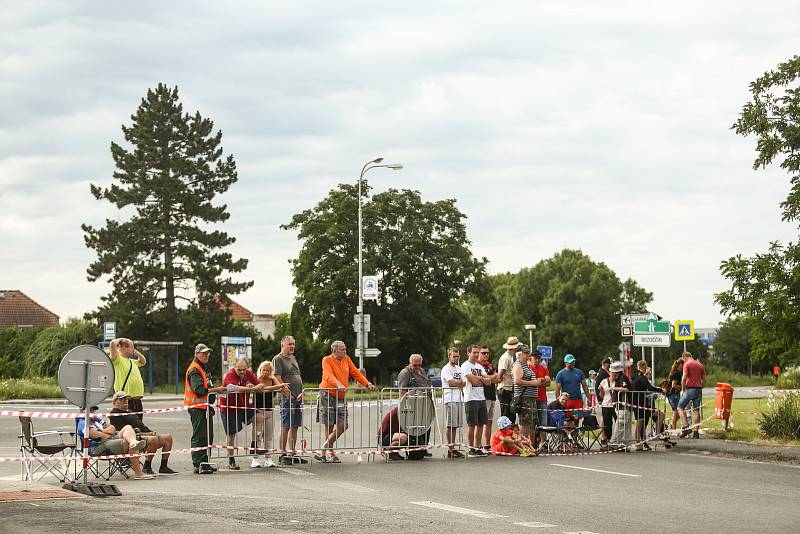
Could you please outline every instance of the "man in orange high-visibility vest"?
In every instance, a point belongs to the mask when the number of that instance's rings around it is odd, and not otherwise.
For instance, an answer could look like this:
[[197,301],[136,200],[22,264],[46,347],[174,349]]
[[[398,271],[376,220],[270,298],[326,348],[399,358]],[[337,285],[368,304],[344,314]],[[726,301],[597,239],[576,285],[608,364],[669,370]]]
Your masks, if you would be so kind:
[[[196,346],[194,358],[187,369],[185,377],[184,404],[188,409],[192,425],[191,448],[206,447],[213,439],[213,428],[209,428],[209,417],[213,416],[213,408],[207,405],[213,402],[213,398],[209,394],[225,392],[225,387],[214,387],[208,363],[211,349],[202,343]],[[191,452],[191,455],[195,474],[209,474],[214,471],[208,463],[208,450],[204,449]]]

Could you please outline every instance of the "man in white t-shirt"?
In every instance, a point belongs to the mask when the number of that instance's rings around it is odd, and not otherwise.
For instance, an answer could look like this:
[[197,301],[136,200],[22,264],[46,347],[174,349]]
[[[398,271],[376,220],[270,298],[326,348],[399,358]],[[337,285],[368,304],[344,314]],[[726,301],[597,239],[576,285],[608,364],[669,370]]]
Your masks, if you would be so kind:
[[510,406],[513,398],[513,381],[512,370],[515,360],[515,355],[517,348],[520,344],[517,338],[512,336],[508,338],[503,347],[506,351],[499,359],[497,368],[498,374],[497,399],[500,405],[501,416],[507,416],[513,423],[516,419],[516,413],[510,410]]
[[469,457],[483,457],[488,455],[482,448],[483,429],[488,422],[488,417],[483,386],[493,383],[494,377],[487,375],[484,368],[478,361],[480,350],[479,345],[468,345],[468,360],[461,365],[462,376],[465,383],[464,390],[465,410],[468,429],[468,442],[470,449],[468,453]]
[[446,420],[445,424],[448,447],[448,458],[464,458],[463,454],[454,448],[457,432],[463,425],[463,414],[462,389],[465,384],[462,378],[461,366],[459,366],[460,352],[457,347],[449,347],[448,352],[448,363],[441,369],[441,374]]

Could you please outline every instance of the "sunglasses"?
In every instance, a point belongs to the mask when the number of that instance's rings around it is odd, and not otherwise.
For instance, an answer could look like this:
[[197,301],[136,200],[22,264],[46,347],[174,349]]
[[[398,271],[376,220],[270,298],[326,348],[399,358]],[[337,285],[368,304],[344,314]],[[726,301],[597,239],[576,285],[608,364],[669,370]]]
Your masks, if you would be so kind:
[[480,352],[481,355],[489,355],[489,352]]

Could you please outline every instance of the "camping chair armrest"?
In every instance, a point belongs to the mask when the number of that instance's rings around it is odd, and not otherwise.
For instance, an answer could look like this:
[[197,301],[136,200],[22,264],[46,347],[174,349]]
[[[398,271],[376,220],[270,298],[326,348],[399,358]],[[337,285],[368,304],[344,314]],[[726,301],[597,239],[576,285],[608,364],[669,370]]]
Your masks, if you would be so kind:
[[31,437],[37,437],[57,435],[61,436],[66,435],[74,436],[75,434],[74,432],[66,431],[42,431],[38,432],[31,433]]

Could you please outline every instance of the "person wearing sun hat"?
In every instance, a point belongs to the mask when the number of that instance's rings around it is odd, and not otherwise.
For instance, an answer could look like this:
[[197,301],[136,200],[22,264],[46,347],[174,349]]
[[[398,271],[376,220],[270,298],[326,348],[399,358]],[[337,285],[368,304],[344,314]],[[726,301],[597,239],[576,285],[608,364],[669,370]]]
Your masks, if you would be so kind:
[[497,400],[500,405],[500,411],[501,415],[507,417],[514,423],[516,415],[510,407],[513,397],[513,384],[512,369],[514,365],[517,348],[520,344],[518,337],[510,336],[502,347],[507,351],[499,358],[497,369],[497,387],[496,394]]
[[[562,391],[569,394],[569,399],[566,404],[566,410],[577,409],[581,409],[584,405],[581,393],[583,391],[588,399],[590,393],[586,384],[584,372],[575,367],[576,357],[571,354],[567,354],[564,358],[565,367],[558,372],[555,379],[555,394],[557,398]],[[570,416],[568,411],[567,417]]]

